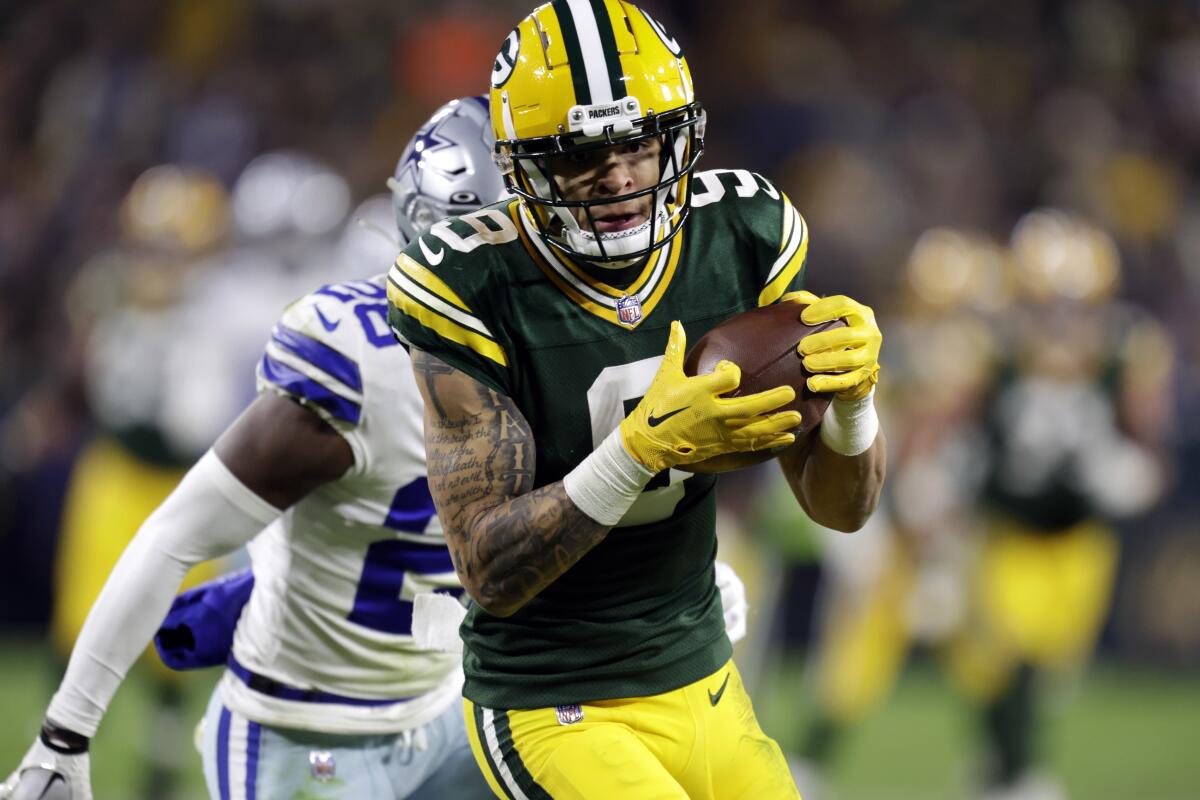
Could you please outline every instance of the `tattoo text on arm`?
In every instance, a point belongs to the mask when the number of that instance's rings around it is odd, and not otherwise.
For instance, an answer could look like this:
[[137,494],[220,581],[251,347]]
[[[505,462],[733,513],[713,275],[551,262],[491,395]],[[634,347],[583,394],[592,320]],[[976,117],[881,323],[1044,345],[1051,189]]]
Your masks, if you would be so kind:
[[562,574],[602,540],[609,530],[580,511],[568,497],[561,481],[534,490],[535,448],[531,428],[512,400],[427,354],[413,350],[414,369],[426,403],[426,443],[429,483],[460,578],[475,600],[491,613],[510,615]]

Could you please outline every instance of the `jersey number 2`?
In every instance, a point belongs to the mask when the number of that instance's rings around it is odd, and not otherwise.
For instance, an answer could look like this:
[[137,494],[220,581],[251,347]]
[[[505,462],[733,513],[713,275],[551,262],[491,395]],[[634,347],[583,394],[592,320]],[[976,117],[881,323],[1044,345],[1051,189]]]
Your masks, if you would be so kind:
[[[435,591],[461,596],[462,588],[451,588],[457,581],[448,550],[442,541],[427,544],[398,539],[385,539],[368,545],[349,620],[373,630],[407,636],[411,631],[414,595],[421,591]],[[430,520],[436,512],[426,478],[420,477],[398,490],[383,524],[386,528],[416,534],[423,534]]]

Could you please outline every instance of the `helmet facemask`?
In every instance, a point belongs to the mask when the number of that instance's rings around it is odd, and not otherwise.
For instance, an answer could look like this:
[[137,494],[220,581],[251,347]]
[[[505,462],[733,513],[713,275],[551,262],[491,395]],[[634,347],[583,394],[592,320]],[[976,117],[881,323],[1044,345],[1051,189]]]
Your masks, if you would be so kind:
[[[686,106],[658,115],[653,113],[605,127],[599,132],[588,130],[528,139],[502,140],[496,144],[496,163],[504,174],[508,189],[522,199],[546,244],[567,256],[615,269],[634,262],[669,243],[680,231],[691,209],[687,183],[703,150],[705,116],[698,102]],[[662,142],[657,180],[653,185],[613,197],[571,200],[564,197],[554,177],[553,161],[557,158],[630,144],[656,137]],[[606,207],[648,196],[653,196],[649,218],[639,226],[627,230],[597,233],[596,218]],[[582,226],[573,211],[582,207],[586,221]]]

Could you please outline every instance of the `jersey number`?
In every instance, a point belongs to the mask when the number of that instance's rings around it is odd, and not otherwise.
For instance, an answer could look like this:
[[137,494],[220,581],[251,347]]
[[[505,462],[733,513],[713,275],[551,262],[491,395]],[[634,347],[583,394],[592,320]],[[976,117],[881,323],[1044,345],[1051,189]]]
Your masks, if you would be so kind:
[[[454,567],[445,544],[441,542],[427,544],[395,539],[387,539],[372,543],[367,550],[352,609],[348,617],[350,621],[377,631],[399,635],[411,634],[413,599],[417,592],[432,591],[461,596],[462,588],[449,588],[447,584],[456,582]],[[395,495],[387,516],[383,522],[384,527],[410,533],[423,533],[436,511],[424,476],[400,488]]]
[[[442,220],[430,227],[428,234],[442,241],[456,252],[465,253],[471,252],[481,245],[500,245],[516,240],[519,234],[515,225],[507,214],[497,209],[485,208],[459,217]],[[463,228],[468,228],[470,232],[460,235]],[[441,261],[440,255],[434,253],[436,260]],[[431,253],[426,252],[427,259]]]
[[[644,395],[660,366],[664,356],[655,356],[626,364],[604,368],[588,390],[587,397],[594,448],[617,427],[633,405]],[[653,478],[619,523],[624,526],[645,524],[669,518],[684,495],[685,489],[683,481],[691,477],[691,473],[672,469]]]
[[386,302],[370,302],[374,301],[386,301],[386,289],[366,281],[354,281],[345,283],[325,285],[314,293],[335,298],[343,303],[355,303],[353,310],[367,340],[375,347],[380,349],[397,345],[398,342],[393,334],[387,321],[388,309]]
[[750,198],[760,190],[776,201],[780,196],[777,189],[759,174],[742,169],[716,169],[696,173],[693,188],[692,207],[701,207],[721,200],[729,188],[733,188],[739,198]]
[[434,591],[460,597],[463,589],[447,587],[448,578],[453,581],[454,569],[447,548],[443,543],[420,544],[394,539],[374,542],[368,548],[349,620],[376,631],[399,635],[411,634],[414,596],[418,593]]

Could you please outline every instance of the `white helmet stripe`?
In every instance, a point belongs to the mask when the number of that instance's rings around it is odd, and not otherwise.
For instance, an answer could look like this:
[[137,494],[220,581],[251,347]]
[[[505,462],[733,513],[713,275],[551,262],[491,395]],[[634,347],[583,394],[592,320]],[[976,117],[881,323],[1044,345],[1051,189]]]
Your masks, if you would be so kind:
[[512,113],[510,100],[508,91],[504,90],[501,95],[502,109],[502,122],[506,137],[511,140],[516,138],[516,133]]
[[617,98],[613,97],[608,68],[594,10],[589,0],[567,0],[566,4],[572,17],[583,57],[591,104],[613,103]]

